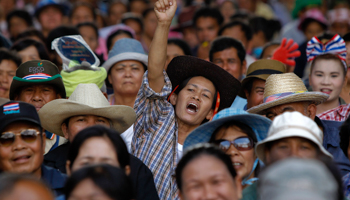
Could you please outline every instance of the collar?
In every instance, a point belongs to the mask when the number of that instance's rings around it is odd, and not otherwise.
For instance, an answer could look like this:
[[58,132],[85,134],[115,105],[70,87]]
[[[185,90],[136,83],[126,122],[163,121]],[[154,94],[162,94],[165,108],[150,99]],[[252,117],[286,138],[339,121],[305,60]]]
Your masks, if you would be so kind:
[[45,129],[46,138],[52,140],[55,138],[55,134],[50,132],[46,130]]

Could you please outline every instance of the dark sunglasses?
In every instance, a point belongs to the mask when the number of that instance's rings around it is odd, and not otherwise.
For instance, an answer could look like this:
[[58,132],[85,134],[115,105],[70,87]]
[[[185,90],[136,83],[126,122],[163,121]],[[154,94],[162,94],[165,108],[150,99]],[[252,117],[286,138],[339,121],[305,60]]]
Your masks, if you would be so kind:
[[10,132],[3,132],[1,136],[0,137],[0,145],[6,147],[7,147],[13,144],[15,140],[17,134],[18,135],[19,135],[23,141],[27,142],[25,143],[30,143],[34,142],[37,138],[37,135],[41,133],[40,132],[34,129],[26,129],[28,130],[24,130],[20,133],[14,134],[16,133]]
[[223,139],[214,141],[214,143],[218,145],[224,152],[228,151],[229,147],[230,149],[231,144],[234,145],[235,148],[240,151],[246,151],[252,149],[254,146],[254,142],[250,137],[246,137],[245,136],[237,138],[232,141],[224,140]]

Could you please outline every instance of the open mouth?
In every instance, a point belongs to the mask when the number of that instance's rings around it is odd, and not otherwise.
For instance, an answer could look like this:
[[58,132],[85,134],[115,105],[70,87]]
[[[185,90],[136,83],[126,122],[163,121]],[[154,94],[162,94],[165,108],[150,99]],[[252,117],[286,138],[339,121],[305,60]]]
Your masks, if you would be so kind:
[[197,105],[193,103],[189,103],[187,106],[187,110],[191,112],[196,113],[198,110],[198,106]]

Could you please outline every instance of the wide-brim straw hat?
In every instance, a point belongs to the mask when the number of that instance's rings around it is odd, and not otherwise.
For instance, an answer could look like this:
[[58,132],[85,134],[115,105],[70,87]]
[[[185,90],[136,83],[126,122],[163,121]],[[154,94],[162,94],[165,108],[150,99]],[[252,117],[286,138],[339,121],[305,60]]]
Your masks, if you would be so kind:
[[169,64],[166,72],[171,80],[172,86],[172,90],[174,90],[176,86],[180,85],[189,78],[194,77],[201,76],[206,78],[212,82],[220,95],[220,101],[219,110],[230,107],[238,93],[241,87],[241,85],[239,81],[226,71],[218,66],[210,62],[191,56],[176,56]]
[[109,73],[110,68],[115,64],[121,61],[127,60],[131,60],[138,61],[142,63],[147,67],[148,65],[148,57],[144,51],[142,44],[138,41],[134,39],[126,38],[122,38],[124,39],[119,39],[113,46],[112,50],[109,52],[107,61],[105,62],[104,63],[102,67],[106,68],[107,73]]
[[272,74],[281,74],[286,72],[286,66],[281,62],[276,60],[268,59],[262,59],[254,62],[250,65],[246,74],[246,76],[242,81],[242,87],[238,95],[243,98],[247,98],[244,91],[247,87],[247,83],[254,78],[265,80]]
[[110,105],[107,99],[102,93],[96,84],[79,84],[75,90],[69,98],[70,99],[59,99],[51,101],[43,106],[39,111],[39,116],[42,123],[42,127],[47,130],[60,136],[64,136],[61,127],[62,123],[67,119],[74,116],[83,115],[91,115],[100,116],[108,119],[112,122],[111,127],[112,128],[120,133],[122,133],[126,130],[135,122],[136,116],[134,109],[128,106],[118,105]]
[[276,117],[273,121],[268,132],[268,135],[266,139],[259,142],[256,146],[255,150],[257,155],[259,159],[266,163],[265,150],[266,152],[266,144],[271,142],[285,138],[294,137],[299,137],[304,138],[314,143],[324,155],[330,158],[334,158],[323,146],[323,133],[316,123],[312,119],[301,114],[300,112],[295,111],[293,112],[286,112]]
[[296,74],[292,73],[285,73],[283,74],[274,74],[269,76],[266,80],[264,94],[264,99],[262,104],[253,107],[247,110],[247,112],[252,113],[261,114],[265,114],[266,109],[272,108],[272,107],[284,104],[298,102],[312,102],[317,105],[322,103],[328,99],[329,95],[319,92],[309,92],[306,88],[303,82]]
[[269,119],[260,115],[255,114],[251,114],[245,111],[238,109],[230,107],[221,111],[215,115],[212,121],[205,123],[198,127],[194,130],[187,136],[183,146],[184,150],[193,145],[200,143],[205,143],[209,141],[213,133],[220,127],[226,123],[234,121],[240,122],[247,125],[252,128],[258,141],[264,140],[267,136],[267,133],[271,123]]

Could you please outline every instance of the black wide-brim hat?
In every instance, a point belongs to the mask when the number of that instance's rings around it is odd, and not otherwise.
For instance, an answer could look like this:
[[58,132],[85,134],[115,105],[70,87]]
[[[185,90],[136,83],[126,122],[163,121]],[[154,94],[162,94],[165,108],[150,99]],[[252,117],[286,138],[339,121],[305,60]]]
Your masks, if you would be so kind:
[[218,66],[210,62],[191,56],[177,56],[170,62],[167,68],[167,73],[171,81],[172,85],[172,91],[177,86],[187,79],[192,77],[201,76],[206,78],[212,82],[220,95],[220,103],[218,111],[231,106],[241,87],[241,83],[239,81],[226,71]]
[[14,100],[16,94],[19,94],[21,88],[25,86],[41,84],[45,84],[51,85],[56,89],[57,93],[61,95],[61,98],[66,98],[66,93],[62,78],[58,69],[56,65],[49,61],[45,60],[32,60],[21,64],[16,71],[16,76],[14,77],[10,87],[10,90],[9,94],[10,100]]

